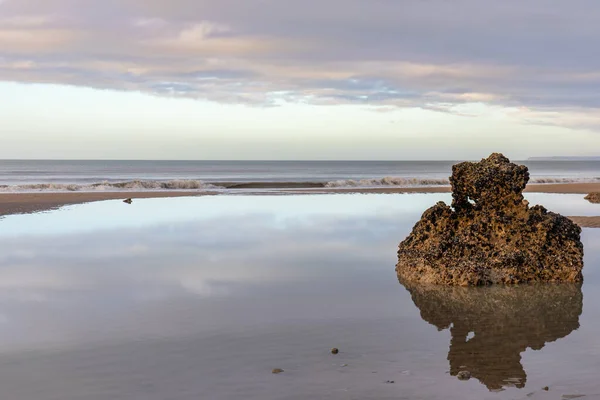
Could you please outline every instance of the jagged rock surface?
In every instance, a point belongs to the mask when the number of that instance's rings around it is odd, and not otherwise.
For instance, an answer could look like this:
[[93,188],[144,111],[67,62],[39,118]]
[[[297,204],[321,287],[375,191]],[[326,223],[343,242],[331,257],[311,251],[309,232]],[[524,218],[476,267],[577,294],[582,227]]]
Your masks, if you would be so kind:
[[592,203],[600,203],[600,192],[594,192],[589,194],[584,198],[587,200]]
[[453,166],[450,180],[452,187],[452,208],[441,201],[426,211],[409,236],[399,245],[397,271],[399,277],[408,281],[449,285],[486,285],[498,283],[511,284],[540,281],[551,282],[582,282],[583,246],[580,240],[581,228],[565,217],[548,211],[539,205],[530,208],[522,194],[529,179],[528,167],[513,164],[501,154],[496,153],[478,163],[464,162]]

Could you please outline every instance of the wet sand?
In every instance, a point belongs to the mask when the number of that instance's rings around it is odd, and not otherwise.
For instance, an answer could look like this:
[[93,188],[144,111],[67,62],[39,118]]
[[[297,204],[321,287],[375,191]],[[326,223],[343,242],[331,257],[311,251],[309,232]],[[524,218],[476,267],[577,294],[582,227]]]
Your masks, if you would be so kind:
[[600,228],[600,216],[570,216],[569,218],[579,225],[580,227],[593,228]]
[[[21,213],[30,213],[54,209],[62,206],[107,200],[122,199],[180,197],[214,195],[218,193],[209,191],[202,192],[196,191],[157,191],[153,192],[68,192],[8,193],[0,193],[0,216]],[[281,189],[281,193],[290,194],[356,193],[450,193],[450,186],[412,187],[337,188],[315,188],[284,186],[275,187],[271,185],[261,187],[249,186],[241,184],[237,186],[233,185],[228,189]],[[525,191],[533,193],[585,194],[600,191],[600,183],[572,183],[568,184],[536,184],[528,185]],[[572,217],[576,222],[584,227],[600,227],[600,216],[598,217]],[[278,193],[274,191],[269,194]]]
[[210,195],[215,193],[207,192],[189,191],[191,192],[68,192],[46,193],[4,193],[0,194],[0,216],[13,214],[30,213],[51,210],[67,205],[79,204],[107,200],[146,198],[182,197],[193,196]]

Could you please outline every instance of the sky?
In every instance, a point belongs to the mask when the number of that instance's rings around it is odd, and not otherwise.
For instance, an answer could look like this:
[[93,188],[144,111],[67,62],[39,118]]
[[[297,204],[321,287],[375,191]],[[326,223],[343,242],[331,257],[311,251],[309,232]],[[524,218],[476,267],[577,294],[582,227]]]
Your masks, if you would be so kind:
[[595,0],[302,0],[0,0],[0,158],[118,159],[478,159],[498,150],[513,158],[562,155],[600,156],[600,54],[597,42],[600,35],[600,4]]

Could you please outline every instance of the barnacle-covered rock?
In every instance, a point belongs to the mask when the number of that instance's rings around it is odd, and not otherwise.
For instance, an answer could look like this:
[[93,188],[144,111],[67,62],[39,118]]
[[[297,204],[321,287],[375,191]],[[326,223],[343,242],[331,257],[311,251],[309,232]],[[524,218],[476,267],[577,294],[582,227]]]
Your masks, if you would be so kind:
[[478,163],[464,162],[453,166],[450,181],[452,185],[452,208],[441,201],[423,213],[421,220],[414,226],[411,234],[399,245],[397,271],[399,277],[408,281],[449,285],[486,285],[498,283],[511,284],[540,281],[549,282],[582,282],[583,246],[580,240],[581,228],[567,218],[547,210],[541,206],[529,207],[522,194],[529,179],[528,167],[514,164],[501,154],[495,153]]

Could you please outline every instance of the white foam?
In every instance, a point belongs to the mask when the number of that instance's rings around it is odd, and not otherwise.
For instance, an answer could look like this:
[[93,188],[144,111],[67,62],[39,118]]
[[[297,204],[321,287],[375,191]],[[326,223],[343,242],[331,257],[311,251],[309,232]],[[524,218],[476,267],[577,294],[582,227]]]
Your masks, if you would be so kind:
[[109,191],[149,191],[172,190],[195,190],[216,189],[219,187],[197,180],[180,180],[158,181],[153,181],[133,180],[135,181],[117,182],[105,182],[90,184],[72,184],[50,183],[29,184],[15,185],[6,185],[0,186],[0,192],[84,192]]
[[[89,184],[42,183],[11,185],[0,185],[0,193],[49,192],[96,192],[100,191],[111,192],[120,191],[127,192],[140,191],[217,190],[225,188],[199,180],[169,180],[165,181],[151,180],[131,180],[133,181],[112,182],[107,181]],[[381,178],[359,179],[346,179],[327,182],[324,188],[358,188],[381,187],[409,187],[432,186],[446,186],[450,184],[449,179],[445,178],[432,178],[385,177]],[[531,177],[529,184],[574,183],[585,183],[600,182],[600,177]],[[277,190],[277,187],[270,187],[263,190]],[[260,182],[267,184],[271,182]],[[259,187],[253,190],[260,190]]]
[[[404,187],[421,186],[444,186],[450,184],[449,179],[437,178],[418,178],[396,177],[383,177],[385,178],[365,179],[355,180],[351,179],[331,181],[326,183],[325,187],[332,188],[359,187],[369,187],[392,186]],[[571,183],[589,183],[600,182],[600,177],[570,177],[566,178],[560,177],[532,177],[529,182],[533,184]]]
[[571,177],[567,178],[547,177],[532,177],[529,183],[539,184],[564,183],[589,183],[600,182],[600,178],[596,177],[592,178],[588,177],[576,178]]
[[365,187],[388,186],[432,186],[449,185],[449,179],[423,178],[390,177],[385,177],[383,178],[354,180],[350,179],[333,181],[326,183],[326,187],[332,188],[351,187]]

